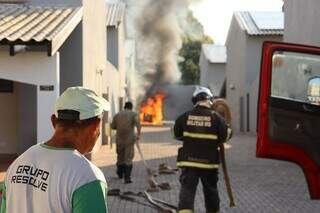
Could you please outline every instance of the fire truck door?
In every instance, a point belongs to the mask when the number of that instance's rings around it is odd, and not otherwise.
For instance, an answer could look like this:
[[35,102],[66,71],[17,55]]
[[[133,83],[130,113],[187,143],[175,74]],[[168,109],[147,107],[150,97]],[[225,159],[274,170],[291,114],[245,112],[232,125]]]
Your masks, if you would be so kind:
[[290,161],[296,163],[302,168],[308,183],[309,192],[312,199],[320,199],[320,97],[320,49],[315,47],[281,43],[265,42],[263,48],[260,78],[259,102],[258,115],[258,136],[256,153],[257,157],[269,158]]

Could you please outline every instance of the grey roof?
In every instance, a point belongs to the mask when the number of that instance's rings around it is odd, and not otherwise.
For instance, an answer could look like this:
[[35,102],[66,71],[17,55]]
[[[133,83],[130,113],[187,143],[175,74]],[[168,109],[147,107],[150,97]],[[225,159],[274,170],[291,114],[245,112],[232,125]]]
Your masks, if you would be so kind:
[[227,55],[226,48],[224,45],[204,44],[202,46],[202,51],[203,51],[206,58],[210,63],[226,63],[227,59]]
[[124,16],[125,10],[125,4],[121,2],[117,2],[119,3],[107,3],[107,26],[113,26],[117,27],[122,21]]
[[47,44],[50,48],[49,55],[53,55],[63,43],[82,19],[82,8],[50,7],[46,7],[30,6],[18,4],[0,4],[0,44],[31,44],[40,43]]
[[284,27],[284,13],[282,12],[248,12],[244,11],[242,12],[235,12],[234,15],[236,19],[242,28],[250,35],[256,36],[267,35],[283,35]]

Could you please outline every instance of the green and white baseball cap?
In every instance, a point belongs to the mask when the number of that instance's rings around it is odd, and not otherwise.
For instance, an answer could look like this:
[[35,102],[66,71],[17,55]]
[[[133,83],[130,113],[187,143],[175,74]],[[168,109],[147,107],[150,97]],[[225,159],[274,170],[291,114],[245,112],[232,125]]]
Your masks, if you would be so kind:
[[89,89],[82,87],[70,87],[62,93],[60,97],[57,100],[55,106],[55,114],[58,119],[67,120],[83,120],[95,117],[101,115],[105,111],[110,111],[110,105],[108,101],[103,98],[99,96],[93,91]]

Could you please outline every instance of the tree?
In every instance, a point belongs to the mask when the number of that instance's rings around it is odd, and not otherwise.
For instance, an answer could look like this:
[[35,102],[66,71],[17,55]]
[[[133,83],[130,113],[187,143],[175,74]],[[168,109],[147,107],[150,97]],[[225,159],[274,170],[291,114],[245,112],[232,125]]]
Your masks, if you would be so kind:
[[181,78],[181,83],[184,84],[197,84],[199,81],[199,75],[200,71],[198,65],[200,56],[201,48],[201,42],[199,41],[193,41],[188,39],[187,41],[183,42],[183,45],[181,50],[180,51],[180,56],[184,58],[184,61],[180,62],[179,65],[180,69],[182,73]]
[[183,32],[182,40],[183,38],[183,44],[179,54],[184,60],[179,63],[179,67],[182,74],[181,77],[181,84],[199,84],[200,74],[199,62],[201,51],[201,47],[203,43],[213,43],[213,40],[208,36],[204,34],[203,26],[199,22],[193,15],[190,9],[186,17],[186,22],[183,22],[182,28]]

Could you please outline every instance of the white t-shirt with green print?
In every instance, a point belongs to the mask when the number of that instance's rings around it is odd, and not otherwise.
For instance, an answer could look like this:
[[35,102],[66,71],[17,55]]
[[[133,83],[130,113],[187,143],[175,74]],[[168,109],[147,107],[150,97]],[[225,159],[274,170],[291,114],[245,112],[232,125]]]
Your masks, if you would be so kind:
[[69,213],[86,213],[84,212],[107,213],[107,208],[105,199],[106,181],[104,176],[100,169],[95,166],[76,150],[72,149],[65,149],[50,147],[44,144],[38,144],[33,146],[15,160],[8,170],[5,181],[5,186],[2,199],[1,213],[54,213],[58,212]]

